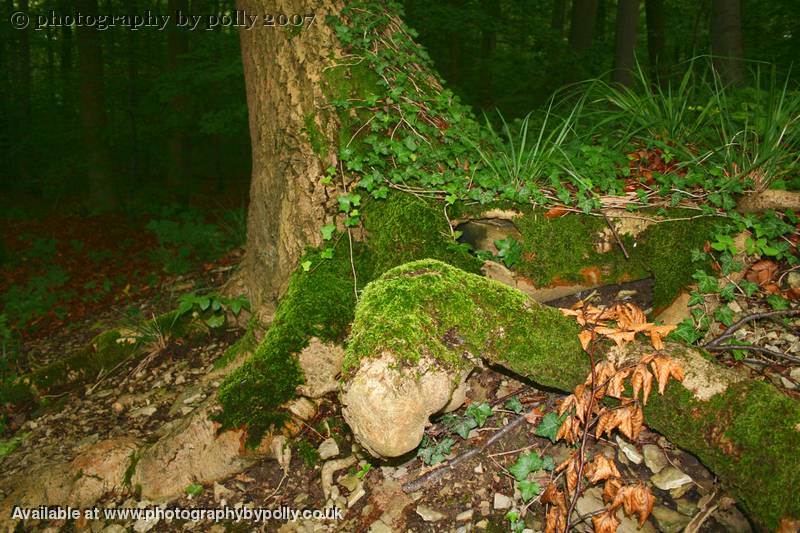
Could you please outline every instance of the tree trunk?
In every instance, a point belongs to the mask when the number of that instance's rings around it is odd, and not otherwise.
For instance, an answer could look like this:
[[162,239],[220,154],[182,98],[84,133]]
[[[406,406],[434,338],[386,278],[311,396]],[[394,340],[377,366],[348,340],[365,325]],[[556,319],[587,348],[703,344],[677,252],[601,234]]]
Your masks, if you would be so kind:
[[[433,368],[448,371],[453,388],[458,382],[457,376],[474,365],[475,356],[502,366],[545,387],[570,392],[590,375],[589,359],[579,345],[575,318],[562,316],[558,311],[527,300],[517,291],[437,261],[420,260],[390,270],[366,288],[357,307],[345,357],[352,365],[345,369],[344,403],[362,382],[358,370],[373,368],[375,360],[384,360],[402,374],[407,362],[430,356],[436,359]],[[800,446],[800,404],[768,383],[757,381],[715,362],[705,354],[683,345],[667,343],[664,352],[680,363],[686,375],[681,383],[671,380],[663,396],[654,391],[644,408],[645,423],[700,459],[718,476],[724,488],[733,494],[760,526],[774,530],[782,517],[800,518],[800,498],[786,496],[800,492],[800,467],[794,459]],[[382,401],[389,393],[397,405],[406,405],[414,399],[402,396],[418,389],[397,380],[388,390],[374,384],[360,392],[359,401],[345,407],[345,419],[354,405],[371,413],[372,427],[365,428],[363,436],[373,435],[378,443],[395,428],[381,426],[381,420],[389,420],[392,405]],[[612,349],[619,368],[637,362],[641,356],[654,352],[649,342],[631,344],[625,349]],[[405,436],[425,427],[405,427]],[[416,375],[410,374],[403,380],[418,380]]]
[[639,16],[639,10],[640,0],[619,0],[616,19],[615,50],[615,62],[612,77],[612,81],[628,86],[633,85],[633,70],[635,66],[635,50],[637,38],[637,27]]
[[[306,246],[321,243],[319,228],[324,222],[329,198],[320,180],[328,166],[335,164],[338,152],[335,117],[326,110],[328,100],[323,92],[324,69],[336,63],[341,55],[333,29],[325,23],[325,16],[339,13],[343,6],[339,0],[283,0],[276,3],[263,0],[238,0],[237,8],[252,13],[316,13],[316,23],[306,26],[295,36],[275,28],[257,26],[250,31],[240,30],[252,147],[252,172],[246,253],[243,266],[243,280],[254,304],[269,312],[286,288],[289,277]],[[314,147],[307,132],[311,126],[324,136],[326,145]]]
[[594,37],[597,8],[597,0],[573,0],[569,43],[575,51],[583,51],[591,47]]
[[567,0],[553,0],[551,16],[551,28],[559,38],[563,38],[567,8]]
[[[174,193],[183,198],[188,197],[187,182],[187,149],[185,135],[183,128],[183,118],[186,112],[186,96],[181,89],[178,89],[172,100],[172,112],[177,119],[170,136],[169,145],[169,155],[168,182]],[[183,58],[189,51],[188,29],[171,25],[168,35],[167,63],[171,71],[174,72],[181,67]],[[170,16],[177,17],[178,11],[185,17],[189,17],[188,0],[169,0],[168,9]]]
[[[18,56],[17,69],[18,77],[17,81],[18,95],[17,104],[20,110],[21,122],[24,129],[30,128],[31,114],[31,92],[32,88],[31,83],[32,76],[31,65],[31,56],[29,27],[19,31],[17,43],[18,49]],[[28,13],[30,12],[28,0],[19,0],[18,6],[20,11]]]
[[663,0],[645,0],[648,50],[650,72],[653,79],[656,80],[663,78],[663,70],[665,59],[665,16]]
[[[126,45],[128,89],[127,100],[127,109],[130,139],[129,172],[130,179],[134,180],[139,178],[139,172],[138,113],[138,92],[137,88],[139,75],[138,68],[138,39],[137,32],[127,31]],[[132,17],[136,14],[138,9],[136,0],[126,0],[125,5],[127,14]]]
[[713,0],[712,4],[711,27],[711,48],[714,59],[714,65],[724,82],[732,84],[739,84],[744,80],[743,45],[741,19],[741,5],[740,0]]
[[496,0],[491,0],[483,6],[484,21],[481,27],[480,66],[480,104],[482,108],[487,109],[493,104],[493,77],[492,70],[493,58],[497,43],[497,33],[496,26],[501,15],[499,2]]
[[[103,83],[103,58],[100,33],[93,27],[83,25],[76,28],[79,59],[79,72],[81,99],[81,116],[87,157],[89,185],[88,199],[92,208],[104,210],[116,207],[117,203],[112,180],[112,160],[107,138],[107,121]],[[81,0],[76,3],[78,10],[86,15],[98,16],[97,0]]]

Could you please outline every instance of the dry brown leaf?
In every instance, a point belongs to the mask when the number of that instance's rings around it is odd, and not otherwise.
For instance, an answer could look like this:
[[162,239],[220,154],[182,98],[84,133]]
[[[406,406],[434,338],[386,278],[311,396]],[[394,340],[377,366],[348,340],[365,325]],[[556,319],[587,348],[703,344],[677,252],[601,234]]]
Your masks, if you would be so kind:
[[592,332],[588,330],[582,330],[578,335],[581,345],[584,351],[588,351],[589,346],[594,337]]
[[642,401],[645,406],[652,389],[653,376],[645,364],[639,364],[634,368],[631,380],[633,396],[634,400],[638,399],[639,391],[642,390]]
[[657,326],[653,325],[648,331],[650,336],[652,345],[654,349],[658,350],[662,350],[664,347],[663,341],[662,339],[666,336],[678,326],[672,325]]
[[555,469],[556,474],[564,469],[567,488],[568,493],[573,492],[578,483],[578,476],[579,462],[577,453],[573,453]]
[[800,520],[793,519],[784,517],[780,521],[776,533],[798,533],[800,530]]
[[615,512],[611,510],[607,510],[607,511],[592,517],[592,523],[595,533],[615,533],[621,521],[615,516]]
[[613,460],[608,459],[602,453],[595,456],[593,461],[586,466],[585,471],[587,477],[592,484],[596,484],[597,482],[611,478],[620,478],[621,476]]
[[546,524],[545,533],[564,533],[566,530],[566,511],[562,511],[558,508],[554,506],[549,509],[546,516]]
[[601,412],[595,430],[595,437],[598,438],[605,432],[607,437],[610,437],[611,433],[619,424],[615,410],[604,409]]
[[622,486],[621,480],[615,478],[611,478],[606,481],[604,485],[604,489],[602,497],[604,502],[609,503],[614,501],[617,494]]
[[581,424],[576,417],[570,416],[564,420],[556,435],[556,439],[557,441],[563,438],[568,444],[574,444],[578,439],[580,435]]
[[625,388],[624,381],[630,373],[630,369],[619,370],[613,377],[608,384],[607,395],[614,398],[621,398]]
[[674,378],[678,381],[682,381],[684,377],[684,373],[681,365],[668,356],[658,356],[653,358],[650,364],[653,369],[658,385],[659,394],[664,394],[665,388],[670,377],[670,376]]
[[778,271],[778,265],[772,260],[764,259],[766,260],[761,260],[752,265],[745,275],[746,279],[751,282],[763,287],[770,282]]
[[644,419],[642,409],[632,404],[623,408],[616,410],[619,430],[624,435],[632,442],[636,442],[640,433],[644,426],[643,423]]
[[647,486],[640,482],[636,485],[626,486],[620,492],[624,491],[623,502],[624,511],[628,515],[639,514],[639,528],[641,528],[651,513],[655,502],[655,499],[650,490]]

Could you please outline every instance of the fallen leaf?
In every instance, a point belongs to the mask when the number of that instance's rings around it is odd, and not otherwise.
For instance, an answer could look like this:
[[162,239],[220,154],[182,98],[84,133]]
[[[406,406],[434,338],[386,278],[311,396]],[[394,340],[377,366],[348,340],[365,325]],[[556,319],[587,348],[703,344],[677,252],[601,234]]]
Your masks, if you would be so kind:
[[671,358],[666,356],[658,356],[653,358],[650,364],[653,369],[658,385],[659,394],[664,394],[665,388],[670,377],[674,378],[678,381],[682,381],[684,377],[683,369],[680,364],[675,361]]
[[593,485],[600,481],[611,478],[618,478],[622,477],[613,460],[608,459],[602,454],[597,454],[592,462],[587,465],[585,469],[586,476]]
[[615,533],[621,521],[615,517],[615,512],[611,510],[607,510],[607,511],[592,517],[592,523],[595,533]]

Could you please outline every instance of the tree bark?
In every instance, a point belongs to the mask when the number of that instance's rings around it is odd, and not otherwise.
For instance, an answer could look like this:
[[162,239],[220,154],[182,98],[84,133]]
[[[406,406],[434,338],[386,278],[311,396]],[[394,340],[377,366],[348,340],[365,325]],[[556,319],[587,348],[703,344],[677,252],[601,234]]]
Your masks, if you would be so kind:
[[645,0],[646,19],[649,65],[652,78],[660,80],[664,76],[662,71],[665,61],[665,16],[663,0]]
[[[178,118],[170,135],[169,144],[169,154],[168,183],[178,197],[184,198],[188,196],[186,188],[187,168],[188,164],[186,138],[183,128],[183,118],[187,110],[187,99],[182,89],[178,88],[172,100],[172,113]],[[171,24],[168,35],[167,51],[167,62],[170,69],[174,72],[181,67],[183,58],[189,52],[188,30]],[[189,0],[169,0],[168,9],[170,16],[177,17],[178,11],[185,17],[189,17]]]
[[[422,260],[392,269],[366,287],[357,306],[346,357],[360,362],[389,357],[401,368],[417,354],[430,354],[439,360],[438,367],[458,373],[476,357],[502,366],[545,387],[570,392],[590,374],[589,360],[577,340],[578,329],[573,318],[533,302],[526,302],[519,292],[437,261]],[[681,364],[686,375],[681,383],[671,380],[663,396],[654,391],[644,408],[645,423],[700,459],[718,476],[724,488],[733,494],[760,526],[774,530],[781,518],[800,518],[800,499],[789,496],[800,492],[800,466],[793,460],[800,446],[800,404],[768,383],[752,380],[732,369],[719,365],[698,349],[667,342],[664,352]],[[641,356],[654,352],[649,342],[634,343],[625,350],[612,349],[619,367],[635,363]],[[382,410],[387,409],[376,395],[374,403],[375,424],[380,424]],[[359,382],[357,370],[346,374],[345,395],[349,383]],[[385,433],[373,427],[374,435]]]
[[711,48],[714,59],[714,65],[724,82],[732,84],[739,84],[744,80],[743,45],[741,19],[741,0],[713,0],[712,4],[711,27]]
[[591,47],[594,37],[597,8],[597,0],[573,0],[569,43],[573,49],[578,52],[583,51]]
[[[22,126],[26,129],[30,127],[31,115],[31,92],[32,88],[31,83],[32,78],[30,40],[29,27],[18,31],[17,47],[18,47],[17,79],[18,95],[17,104],[20,110]],[[19,0],[18,4],[19,10],[28,13],[30,12],[28,0]]]
[[[112,160],[107,138],[107,122],[103,81],[103,58],[100,33],[93,27],[82,25],[77,28],[77,41],[79,56],[79,65],[81,117],[87,156],[89,187],[88,197],[93,209],[113,209],[117,204],[117,200],[112,182]],[[86,15],[98,16],[97,0],[81,0],[75,4],[78,10]]]
[[551,28],[559,38],[563,38],[564,32],[568,0],[553,0],[551,15]]
[[[341,54],[332,28],[324,22],[326,16],[339,13],[343,6],[339,0],[281,0],[277,2],[262,0],[238,0],[237,8],[252,13],[316,13],[316,21],[295,36],[273,27],[259,27],[240,31],[252,148],[252,176],[248,217],[248,233],[242,280],[253,304],[269,314],[279,296],[285,291],[289,277],[306,246],[321,243],[319,228],[324,222],[329,201],[325,187],[319,181],[328,166],[335,164],[338,152],[335,116],[327,111],[327,99],[323,91],[324,70],[336,63]],[[306,132],[312,123],[329,144],[323,149],[313,147]]]
[[612,75],[612,81],[628,86],[633,85],[633,71],[635,64],[635,50],[637,38],[637,27],[639,16],[639,8],[640,0],[619,0],[616,19],[615,48],[615,63]]

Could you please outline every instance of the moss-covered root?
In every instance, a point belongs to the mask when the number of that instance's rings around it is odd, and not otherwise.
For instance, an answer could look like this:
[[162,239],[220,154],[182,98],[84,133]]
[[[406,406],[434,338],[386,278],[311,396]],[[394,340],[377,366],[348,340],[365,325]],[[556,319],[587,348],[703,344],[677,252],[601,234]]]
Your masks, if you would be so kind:
[[[436,261],[424,260],[403,265],[389,271],[366,288],[357,309],[345,363],[347,370],[357,369],[361,360],[390,351],[402,362],[412,364],[423,355],[432,355],[446,367],[459,367],[466,352],[478,355],[546,386],[568,391],[585,379],[589,364],[577,341],[575,322],[556,311],[527,301],[519,292]],[[667,351],[682,362],[686,375],[683,383],[671,382],[663,396],[652,395],[644,413],[647,424],[702,460],[714,472],[760,526],[774,530],[782,517],[800,518],[800,466],[795,459],[800,448],[800,404],[766,383],[752,381],[705,358],[701,352],[677,344],[668,344]],[[629,351],[652,350],[646,345],[633,344]]]

